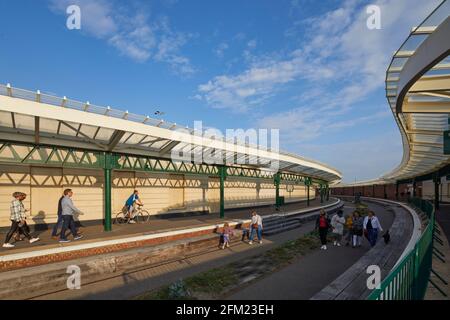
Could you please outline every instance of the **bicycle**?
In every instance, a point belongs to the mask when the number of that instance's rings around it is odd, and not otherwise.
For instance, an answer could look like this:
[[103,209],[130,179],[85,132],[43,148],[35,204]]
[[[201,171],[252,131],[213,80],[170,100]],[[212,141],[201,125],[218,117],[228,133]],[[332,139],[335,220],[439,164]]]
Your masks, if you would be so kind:
[[113,222],[115,224],[120,224],[129,223],[131,219],[137,223],[139,223],[148,222],[150,218],[150,213],[141,206],[140,205],[134,210],[133,215],[134,216],[130,219],[128,215],[128,209],[125,205],[120,212],[116,213],[115,218]]

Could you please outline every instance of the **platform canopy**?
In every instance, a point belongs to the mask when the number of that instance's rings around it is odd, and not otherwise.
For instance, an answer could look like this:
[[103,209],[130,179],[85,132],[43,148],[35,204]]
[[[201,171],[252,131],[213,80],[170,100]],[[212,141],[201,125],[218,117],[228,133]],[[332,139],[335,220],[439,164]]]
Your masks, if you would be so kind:
[[213,154],[221,154],[225,165],[236,165],[264,170],[273,170],[273,163],[278,162],[279,171],[301,175],[317,179],[326,183],[335,183],[341,180],[341,173],[327,165],[292,154],[245,143],[235,140],[227,141],[222,137],[207,135],[201,132],[171,123],[110,108],[93,105],[88,102],[81,102],[42,93],[13,88],[9,85],[0,85],[0,140],[26,144],[64,147],[95,151],[110,152],[128,155],[146,156],[161,159],[172,159],[172,149],[176,149],[192,155],[193,159],[199,159],[196,155]]
[[444,153],[444,132],[449,130],[450,112],[450,0],[442,2],[418,27],[414,27],[406,40],[394,55],[386,74],[386,96],[401,134],[403,145],[403,155],[401,163],[393,170],[378,179],[347,184],[344,186],[352,186],[394,183],[400,181],[412,180],[417,177],[426,176],[447,165],[450,159],[450,155]]

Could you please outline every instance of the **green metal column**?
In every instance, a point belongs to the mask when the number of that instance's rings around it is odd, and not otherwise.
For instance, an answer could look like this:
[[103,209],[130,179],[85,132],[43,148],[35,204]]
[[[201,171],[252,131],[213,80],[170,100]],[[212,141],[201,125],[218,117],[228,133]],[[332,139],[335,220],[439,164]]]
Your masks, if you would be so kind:
[[311,179],[309,178],[305,178],[305,184],[307,188],[307,207],[311,206],[310,205],[310,191]]
[[104,225],[104,231],[108,232],[112,230],[111,207],[111,194],[112,184],[111,180],[112,164],[113,161],[111,153],[105,153],[104,174],[104,180],[105,178],[104,187]]
[[326,185],[326,200],[329,201],[330,191],[329,187],[330,186]]
[[434,195],[434,202],[435,210],[438,210],[440,205],[439,184],[440,186],[440,177],[438,173],[436,173],[433,178],[435,190]]
[[279,208],[280,206],[280,189],[279,191],[281,179],[280,173],[277,172],[274,176],[275,194],[275,204],[276,208]]
[[323,187],[320,183],[319,189],[320,197],[320,203],[323,203],[324,197],[323,191]]
[[226,177],[227,166],[219,166],[218,169],[219,169],[220,187],[220,218],[225,218],[224,207],[224,188],[225,188],[224,184]]

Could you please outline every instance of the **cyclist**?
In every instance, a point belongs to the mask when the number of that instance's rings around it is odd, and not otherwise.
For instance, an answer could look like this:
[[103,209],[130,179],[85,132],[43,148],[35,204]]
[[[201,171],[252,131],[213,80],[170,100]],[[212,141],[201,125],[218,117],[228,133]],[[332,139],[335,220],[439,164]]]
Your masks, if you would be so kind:
[[125,217],[128,218],[128,223],[137,223],[132,219],[134,218],[133,213],[135,210],[135,206],[136,204],[142,206],[143,206],[143,202],[141,202],[139,198],[139,194],[138,190],[134,190],[133,194],[128,198],[125,204],[126,210],[127,208],[127,213]]

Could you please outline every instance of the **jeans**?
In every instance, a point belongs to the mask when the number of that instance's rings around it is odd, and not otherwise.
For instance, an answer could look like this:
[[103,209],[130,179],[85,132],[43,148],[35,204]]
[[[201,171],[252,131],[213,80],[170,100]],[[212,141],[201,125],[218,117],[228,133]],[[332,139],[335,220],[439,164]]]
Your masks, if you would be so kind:
[[58,228],[61,227],[62,227],[63,221],[62,215],[59,215],[57,219],[57,221],[53,228],[52,235],[52,237],[56,237]]
[[75,225],[74,220],[72,215],[62,215],[62,217],[63,223],[61,232],[60,237],[61,240],[65,240],[67,239],[65,234],[67,229],[70,229],[71,232],[74,238],[75,237],[77,236],[77,231]]
[[[262,228],[259,224],[258,226],[257,231],[257,236],[259,241],[263,240],[262,239]],[[250,235],[249,240],[252,241],[253,241],[255,228],[252,226],[251,225],[250,231]]]
[[5,243],[9,243],[10,240],[14,233],[19,230],[22,234],[24,234],[26,238],[30,239],[32,238],[28,232],[28,227],[27,229],[26,225],[19,227],[19,223],[21,222],[13,221],[11,219],[12,224],[10,229],[6,236]]
[[319,235],[321,242],[322,245],[326,245],[327,243],[327,238],[328,228],[319,228]]
[[372,229],[368,229],[368,239],[371,246],[374,247],[376,244],[378,236],[378,229],[374,228]]

